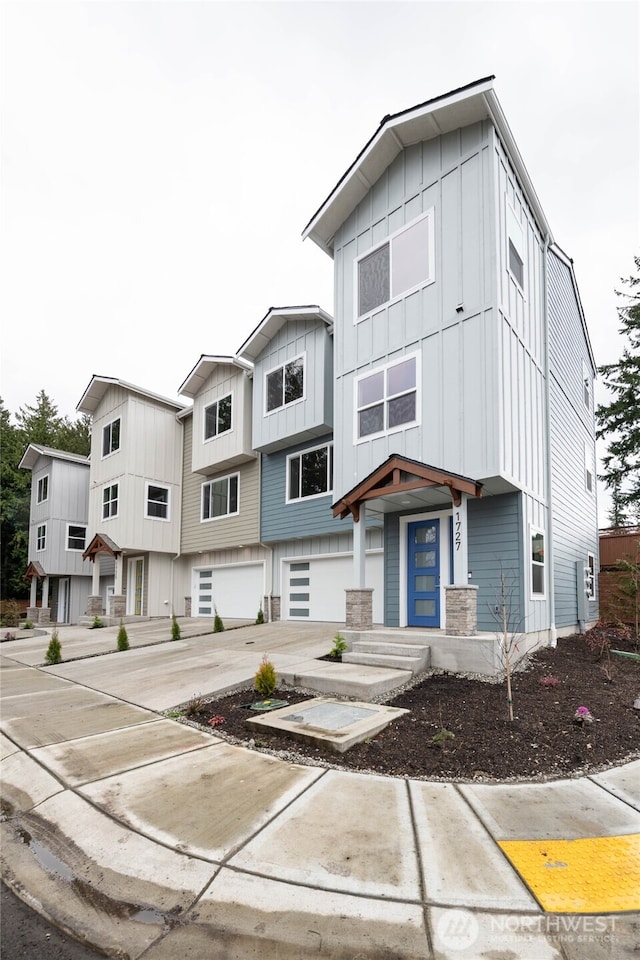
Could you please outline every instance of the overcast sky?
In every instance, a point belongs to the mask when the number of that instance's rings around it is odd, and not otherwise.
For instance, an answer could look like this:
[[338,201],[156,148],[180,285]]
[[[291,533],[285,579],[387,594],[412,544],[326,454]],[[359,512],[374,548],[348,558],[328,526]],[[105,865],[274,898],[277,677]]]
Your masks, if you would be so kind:
[[44,389],[63,414],[72,415],[93,373],[123,379],[172,398],[202,353],[233,354],[271,306],[317,303],[333,313],[332,261],[300,232],[384,117],[487,75],[496,75],[496,90],[555,237],[574,262],[597,364],[617,360],[621,350],[614,290],[631,271],[639,240],[640,10],[635,2],[305,2],[73,2],[6,0],[1,5],[1,204],[0,208],[2,399],[12,413]]

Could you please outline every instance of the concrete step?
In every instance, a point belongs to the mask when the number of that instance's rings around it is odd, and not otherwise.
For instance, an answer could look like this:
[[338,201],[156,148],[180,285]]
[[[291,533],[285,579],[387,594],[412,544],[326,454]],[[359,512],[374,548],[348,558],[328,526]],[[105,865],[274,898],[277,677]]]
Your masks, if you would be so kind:
[[383,667],[409,671],[412,675],[421,672],[428,668],[430,659],[430,649],[426,647],[421,656],[409,656],[398,654],[388,654],[363,652],[356,649],[343,653],[342,658],[342,663],[354,663],[363,665]]
[[396,642],[386,639],[381,640],[377,639],[360,639],[353,644],[353,649],[363,653],[372,653],[390,655],[394,656],[398,655],[410,657],[422,657],[425,651],[429,651],[429,646],[421,643]]

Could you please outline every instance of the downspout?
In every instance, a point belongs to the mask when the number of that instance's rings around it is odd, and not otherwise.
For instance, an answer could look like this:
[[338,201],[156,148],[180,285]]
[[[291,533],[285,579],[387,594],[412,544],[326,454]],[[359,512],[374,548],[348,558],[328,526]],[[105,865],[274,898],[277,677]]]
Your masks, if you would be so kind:
[[263,600],[268,598],[269,606],[269,611],[264,611],[266,622],[272,622],[272,615],[271,604],[273,585],[273,548],[262,542],[261,537],[262,532],[261,528],[262,508],[262,454],[258,453],[258,458],[259,506],[258,513],[259,535],[259,545],[267,552],[267,568],[265,580],[265,590]]
[[555,622],[555,586],[554,563],[553,528],[553,504],[551,446],[551,411],[549,322],[548,260],[550,241],[550,237],[547,232],[544,240],[543,253],[543,300],[544,314],[545,348],[546,410],[545,414],[547,443],[546,460],[547,507],[546,556],[549,588],[548,595],[549,623],[549,638],[551,647],[555,648],[557,644],[557,632]]

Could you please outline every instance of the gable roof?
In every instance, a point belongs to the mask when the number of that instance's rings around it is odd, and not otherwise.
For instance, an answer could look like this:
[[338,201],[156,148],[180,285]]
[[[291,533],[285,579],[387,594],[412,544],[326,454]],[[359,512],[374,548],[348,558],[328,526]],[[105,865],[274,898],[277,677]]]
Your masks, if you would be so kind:
[[33,469],[39,457],[43,456],[79,464],[89,467],[90,463],[90,457],[77,454],[38,444],[30,443],[27,447],[18,466],[25,469]]
[[305,305],[301,306],[271,307],[258,325],[237,351],[237,355],[254,362],[264,349],[282,327],[290,320],[304,320],[316,318],[325,323],[329,329],[333,327],[333,317],[317,305]]
[[112,386],[118,386],[129,392],[165,405],[171,408],[177,412],[183,408],[183,404],[152,392],[140,387],[122,380],[98,375],[93,375],[76,408],[81,413],[93,414],[107,391]]
[[208,378],[216,367],[226,365],[235,366],[246,373],[250,373],[254,369],[251,364],[238,357],[232,356],[203,355],[199,359],[178,390],[178,394],[192,398],[197,395]]
[[378,128],[303,230],[303,239],[310,238],[331,257],[334,235],[400,152],[410,145],[430,139],[482,120],[490,120],[496,128],[516,172],[543,236],[551,236],[551,231],[493,87],[494,76],[489,76],[382,119]]

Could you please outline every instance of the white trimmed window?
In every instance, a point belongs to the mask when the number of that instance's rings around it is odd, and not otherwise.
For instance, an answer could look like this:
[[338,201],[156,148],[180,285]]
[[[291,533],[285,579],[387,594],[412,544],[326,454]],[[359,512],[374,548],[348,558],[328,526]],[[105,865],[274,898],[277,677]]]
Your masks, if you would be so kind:
[[430,208],[426,213],[394,233],[385,241],[355,260],[356,280],[355,284],[356,298],[355,316],[357,321],[389,302],[418,288],[434,282],[435,278],[434,233],[434,209]]
[[169,520],[169,513],[170,491],[168,486],[146,483],[145,500],[145,517],[153,519]]
[[203,483],[202,488],[202,509],[201,516],[203,521],[239,514],[239,475],[238,473]]
[[325,495],[333,491],[333,444],[327,444],[295,454],[287,456],[287,502],[291,502]]
[[48,500],[48,490],[49,476],[45,475],[38,479],[37,486],[37,503],[41,503]]
[[388,432],[414,425],[418,422],[418,355],[412,355],[377,369],[357,379],[355,383],[356,397],[355,401],[356,411],[355,438],[359,441]]
[[585,442],[584,451],[584,461],[585,483],[585,487],[588,493],[593,494],[594,490],[594,476],[593,453],[591,446],[588,442]]
[[230,394],[205,407],[204,412],[204,440],[206,441],[214,438],[223,433],[230,431],[232,426],[232,395]]
[[591,600],[595,599],[596,570],[595,569],[595,555],[589,552],[587,555],[586,582],[586,593],[587,599]]
[[86,544],[86,535],[87,527],[83,525],[67,524],[66,549],[70,551],[84,551]]
[[591,407],[592,379],[590,371],[583,360],[582,367],[582,376],[583,398],[585,408],[589,410]]
[[119,450],[120,446],[120,430],[121,424],[120,417],[106,425],[103,430],[102,456],[105,457]]
[[36,532],[36,551],[44,551],[46,548],[46,535],[47,529],[46,524],[38,525]]
[[539,598],[545,596],[545,558],[544,533],[537,529],[531,528],[530,534],[531,548],[531,593],[534,598]]
[[523,229],[512,207],[507,202],[507,255],[509,272],[523,291],[524,289],[524,238]]
[[267,413],[280,409],[304,398],[304,373],[305,357],[301,355],[284,364],[267,372],[265,376],[265,404]]
[[118,515],[119,485],[116,483],[108,486],[103,489],[102,509],[102,519],[109,519]]

